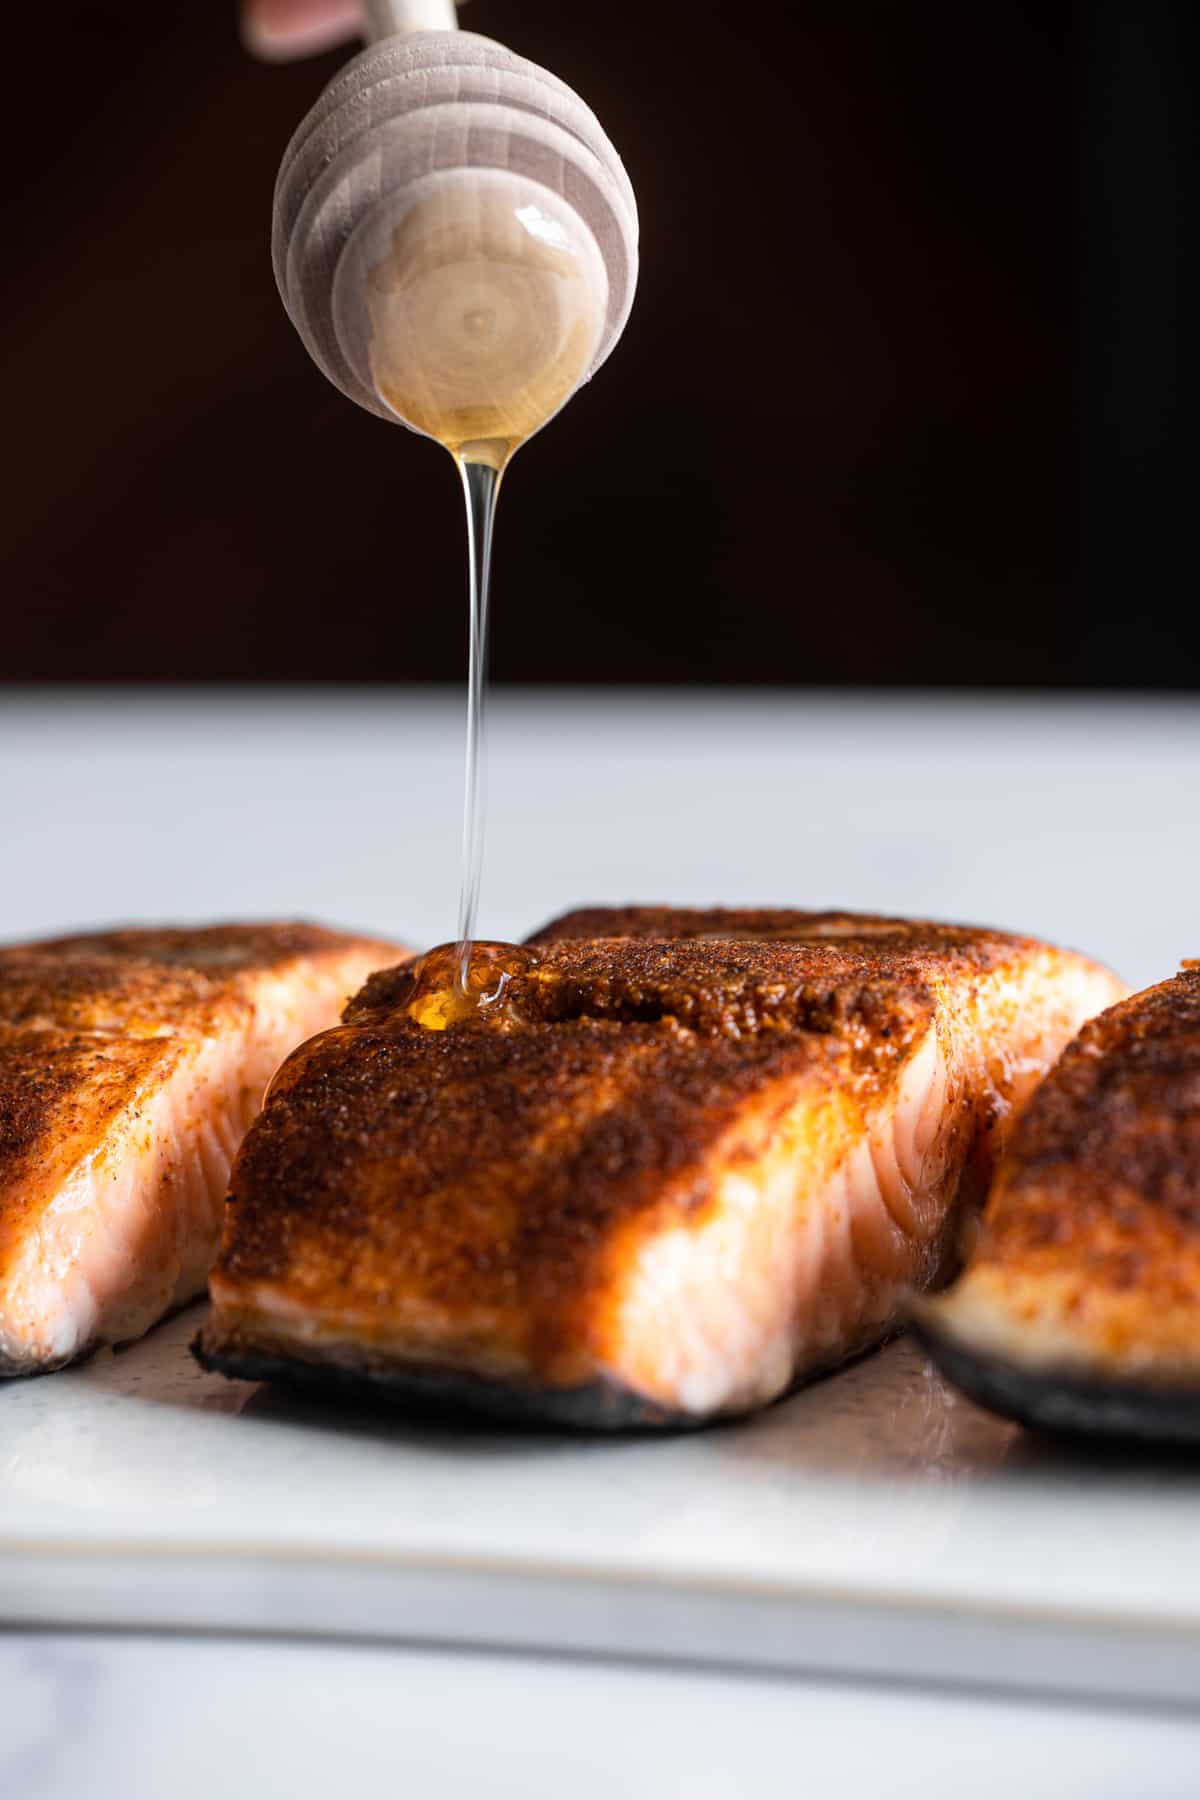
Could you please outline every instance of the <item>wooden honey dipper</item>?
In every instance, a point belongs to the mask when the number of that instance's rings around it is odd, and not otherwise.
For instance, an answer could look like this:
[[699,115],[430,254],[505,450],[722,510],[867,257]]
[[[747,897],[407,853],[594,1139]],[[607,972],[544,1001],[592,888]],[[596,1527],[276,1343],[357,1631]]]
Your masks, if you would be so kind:
[[272,260],[284,306],[320,370],[358,405],[440,441],[462,459],[501,468],[515,448],[548,421],[610,354],[628,318],[636,282],[638,222],[633,190],[620,159],[591,110],[558,78],[483,36],[457,30],[453,0],[371,0],[366,9],[370,42],[330,83],[286,147],[275,190]]

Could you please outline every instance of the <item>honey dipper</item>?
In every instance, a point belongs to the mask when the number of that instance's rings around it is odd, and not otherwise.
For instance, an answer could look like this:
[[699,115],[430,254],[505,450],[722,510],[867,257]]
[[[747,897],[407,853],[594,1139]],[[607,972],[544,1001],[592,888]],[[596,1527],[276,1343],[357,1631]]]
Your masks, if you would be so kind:
[[275,189],[272,260],[286,309],[317,366],[358,405],[437,439],[457,454],[501,466],[513,449],[550,419],[610,354],[628,318],[636,280],[638,223],[633,191],[620,159],[591,110],[561,80],[484,36],[458,30],[451,0],[372,0],[365,8],[371,41],[330,82],[287,146]]

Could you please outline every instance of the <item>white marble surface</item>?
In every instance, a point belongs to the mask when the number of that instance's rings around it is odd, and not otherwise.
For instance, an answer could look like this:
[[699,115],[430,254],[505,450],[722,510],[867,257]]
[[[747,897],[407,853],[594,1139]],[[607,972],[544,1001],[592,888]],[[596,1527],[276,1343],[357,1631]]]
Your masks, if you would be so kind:
[[[491,826],[482,929],[513,936],[570,903],[633,899],[834,904],[976,919],[1028,929],[1090,949],[1142,984],[1200,952],[1200,710],[1192,702],[907,700],[806,697],[509,696],[494,707]],[[1178,1717],[891,1693],[798,1681],[343,1646],[54,1636],[18,1631],[0,1640],[0,1794],[211,1793],[240,1752],[255,1794],[389,1791],[417,1776],[422,1792],[724,1793],[823,1792],[946,1791],[952,1778],[974,1793],[1182,1794],[1195,1791],[1196,1727]],[[396,694],[134,697],[101,691],[87,698],[11,694],[0,703],[0,832],[9,851],[0,901],[0,934],[11,936],[118,919],[307,914],[429,940],[449,936],[454,912],[461,745],[459,696]],[[1195,1559],[1185,1544],[1193,1477],[1187,1468],[1051,1469],[982,1425],[971,1471],[932,1462],[815,1467],[804,1459],[825,1437],[800,1426],[813,1395],[746,1433],[712,1436],[761,1513],[802,1530],[796,1472],[846,1503],[825,1566],[844,1572],[866,1544],[875,1578],[887,1560],[896,1500],[920,1474],[909,1529],[930,1521],[918,1567],[935,1581],[971,1507],[1013,1465],[1022,1476],[1014,1537],[977,1569],[977,1598],[1019,1578],[1064,1597],[1087,1565],[1176,1619],[1194,1645]],[[248,1424],[223,1405],[147,1405],[180,1435],[176,1486],[169,1455],[151,1479],[121,1466],[102,1406],[88,1408],[81,1375],[40,1383],[42,1422],[0,1434],[7,1520],[18,1532],[84,1514],[93,1537],[220,1508],[223,1433]],[[665,1517],[649,1547],[667,1561],[703,1536],[719,1560],[750,1536],[703,1487],[691,1494],[688,1540]],[[332,1478],[338,1443],[316,1423],[268,1409],[255,1423],[288,1455],[319,1439],[317,1489],[292,1496],[292,1525]],[[616,1522],[652,1500],[658,1449],[622,1450],[604,1483]],[[465,1468],[447,1447],[438,1490],[455,1531],[478,1528]],[[86,1380],[108,1385],[109,1423],[128,1405],[100,1364]],[[394,1453],[348,1433],[356,1457]],[[491,1459],[511,1487],[511,1452]]]
[[[481,927],[496,936],[521,935],[553,911],[589,900],[825,904],[927,914],[1025,929],[1108,956],[1136,984],[1159,978],[1200,945],[1200,705],[1183,698],[1140,701],[857,698],[853,696],[596,697],[499,693],[492,707],[491,814]],[[9,851],[0,897],[0,935],[34,932],[116,918],[306,913],[432,942],[452,934],[456,909],[462,738],[460,694],[388,692],[143,697],[101,690],[89,699],[7,694],[0,699],[0,832]]]
[[579,1662],[286,1643],[50,1635],[0,1639],[0,1791],[7,1800],[243,1800],[295,1800],[302,1795],[351,1800],[736,1800],[879,1800],[1015,1800],[1193,1800],[1200,1761],[1200,1721],[1177,1715],[1094,1710],[1019,1701]]

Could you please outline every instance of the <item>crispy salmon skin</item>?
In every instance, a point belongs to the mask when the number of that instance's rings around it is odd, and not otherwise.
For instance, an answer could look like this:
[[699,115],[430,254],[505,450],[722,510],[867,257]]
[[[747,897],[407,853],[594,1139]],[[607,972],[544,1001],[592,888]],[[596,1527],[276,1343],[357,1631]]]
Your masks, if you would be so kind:
[[230,1163],[276,1066],[299,1042],[336,1019],[345,999],[379,963],[394,960],[398,947],[305,924],[257,924],[188,929],[130,929],[0,948],[0,1375],[21,1375],[59,1368],[95,1346],[138,1337],[168,1310],[201,1292],[216,1251]]
[[986,1207],[980,1239],[964,1276],[949,1292],[924,1304],[918,1327],[945,1370],[981,1403],[1027,1424],[1057,1429],[1200,1443],[1200,965],[1191,964],[1180,974],[1111,1008],[1084,1028],[1039,1089],[1015,1134]]
[[442,1398],[491,1412],[581,1425],[688,1424],[747,1411],[881,1339],[893,1327],[904,1291],[936,1281],[952,1257],[957,1205],[979,1190],[1029,1088],[1082,1021],[1123,991],[1114,977],[1087,959],[1002,933],[832,913],[602,909],[560,919],[510,956],[498,999],[461,1022],[429,1030],[418,962],[372,976],[339,1027],[301,1048],[282,1069],[235,1165],[224,1245],[211,1285],[214,1309],[196,1348],[202,1362],[232,1375],[287,1377]]

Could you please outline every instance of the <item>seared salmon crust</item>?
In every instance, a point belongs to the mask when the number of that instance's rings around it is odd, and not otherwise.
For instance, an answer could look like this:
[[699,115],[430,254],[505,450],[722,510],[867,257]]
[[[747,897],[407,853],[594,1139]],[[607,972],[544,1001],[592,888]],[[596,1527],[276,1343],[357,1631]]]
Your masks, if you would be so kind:
[[950,1377],[989,1408],[1039,1428],[1176,1442],[1200,1442],[1200,965],[1186,965],[1180,975],[1114,1006],[1084,1028],[1040,1087],[1012,1141],[986,1208],[980,1239],[964,1276],[950,1292],[921,1308],[917,1328]]
[[0,949],[0,1375],[19,1375],[57,1369],[96,1345],[136,1338],[168,1310],[201,1292],[219,1240],[221,1210],[233,1155],[279,1060],[312,1032],[335,1021],[345,999],[380,962],[394,960],[398,946],[291,923],[106,932]]
[[282,1069],[235,1165],[224,1246],[212,1283],[214,1309],[197,1345],[202,1362],[236,1376],[280,1375],[424,1397],[437,1393],[490,1412],[592,1426],[700,1422],[749,1410],[877,1342],[895,1326],[907,1290],[936,1282],[953,1263],[959,1209],[978,1196],[1028,1090],[1082,1021],[1123,990],[1114,977],[1087,959],[1004,933],[834,913],[596,909],[546,926],[514,960],[502,997],[471,1019],[433,1031],[410,1016],[422,971],[416,962],[372,976],[340,1027],[303,1046]]

